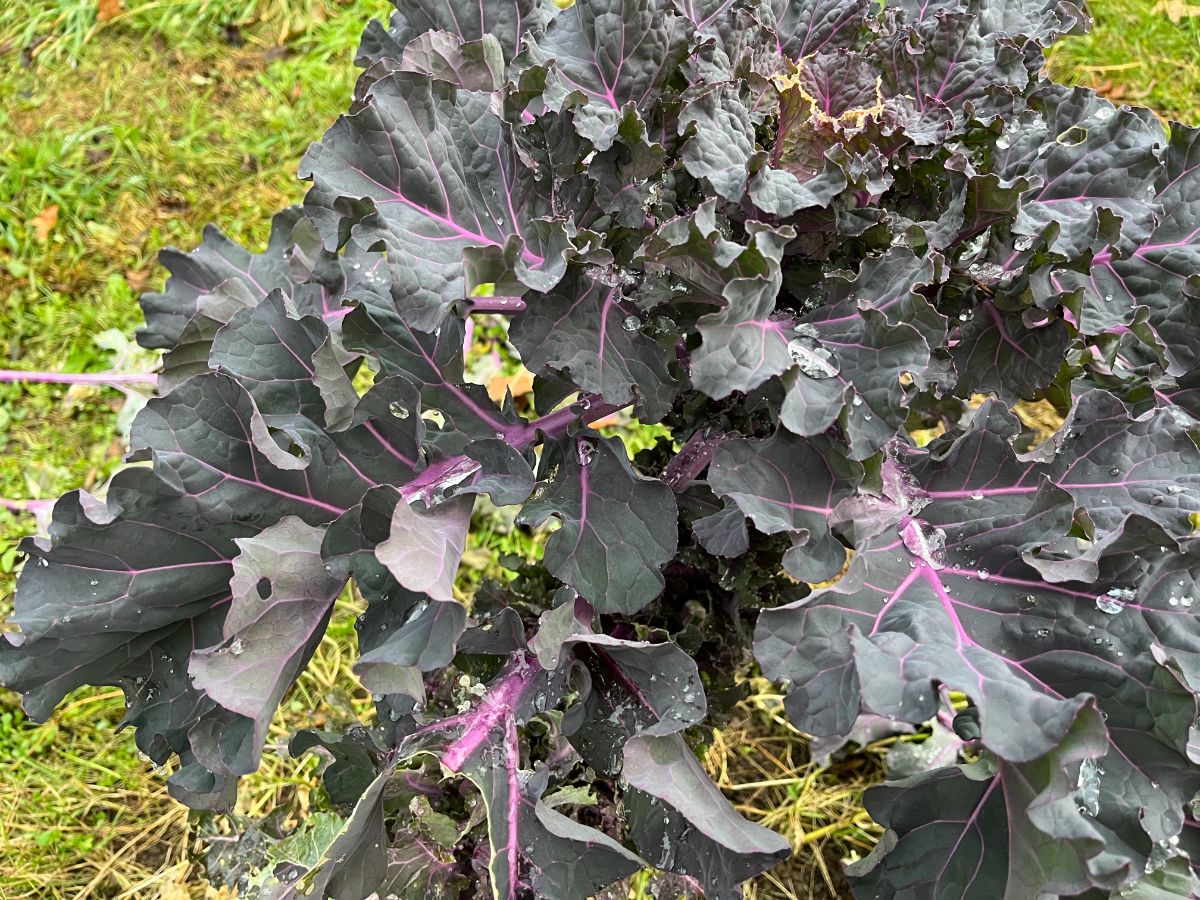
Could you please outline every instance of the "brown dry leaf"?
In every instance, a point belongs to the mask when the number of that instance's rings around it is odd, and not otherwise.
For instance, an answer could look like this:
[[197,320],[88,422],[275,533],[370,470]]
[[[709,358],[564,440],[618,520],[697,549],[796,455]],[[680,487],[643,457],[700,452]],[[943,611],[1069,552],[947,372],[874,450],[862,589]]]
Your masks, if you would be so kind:
[[97,0],[97,21],[104,22],[112,20],[119,16],[121,9],[121,0]]
[[125,270],[125,278],[131,290],[135,293],[141,293],[149,278],[149,272],[132,269]]
[[60,210],[58,205],[50,205],[45,208],[37,215],[30,219],[28,223],[32,228],[37,239],[44,242],[48,239],[50,233],[57,224]]
[[588,424],[592,429],[599,430],[608,427],[618,426],[626,423],[627,419],[621,411]]
[[1164,13],[1172,23],[1180,23],[1184,18],[1200,17],[1200,5],[1188,3],[1183,0],[1159,0],[1152,11],[1156,13]]
[[504,400],[506,389],[511,391],[514,399],[532,392],[534,375],[526,369],[522,368],[511,375],[498,375],[491,379],[487,388],[489,398],[498,403]]

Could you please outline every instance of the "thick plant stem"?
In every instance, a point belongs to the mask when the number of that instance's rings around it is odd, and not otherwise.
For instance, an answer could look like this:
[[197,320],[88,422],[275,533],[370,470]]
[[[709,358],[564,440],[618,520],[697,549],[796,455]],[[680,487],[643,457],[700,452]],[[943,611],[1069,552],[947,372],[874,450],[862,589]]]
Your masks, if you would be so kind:
[[717,447],[729,437],[715,429],[705,428],[696,432],[670,461],[663,472],[662,481],[677,492],[682,492],[708,465]]
[[153,386],[157,384],[157,375],[150,373],[116,373],[112,372],[90,373],[63,373],[39,371],[0,370],[0,382],[14,382],[113,385],[137,384]]
[[[556,438],[564,433],[572,422],[581,417],[586,422],[597,422],[628,406],[601,402],[598,395],[587,395],[560,410],[527,422],[507,427],[496,436],[520,451],[526,449],[537,441],[539,433]],[[442,490],[472,478],[479,469],[479,464],[468,456],[461,454],[435,462],[410,481],[398,487],[402,497],[410,503],[419,498],[429,504],[435,502]]]
[[538,432],[542,432],[552,437],[559,437],[576,418],[582,418],[586,422],[597,422],[612,415],[627,406],[603,402],[598,395],[585,395],[578,400],[562,409],[525,423],[511,426],[503,431],[503,439],[514,446],[524,448],[536,441]]
[[461,735],[449,744],[442,756],[442,762],[448,770],[459,772],[468,760],[488,738],[494,729],[506,722],[515,724],[516,710],[543,670],[535,659],[520,651],[504,674],[492,684],[480,704],[460,718],[465,725]]
[[20,512],[35,513],[41,509],[52,505],[56,501],[50,500],[13,500],[4,498],[0,498],[0,508],[6,509],[13,512]]

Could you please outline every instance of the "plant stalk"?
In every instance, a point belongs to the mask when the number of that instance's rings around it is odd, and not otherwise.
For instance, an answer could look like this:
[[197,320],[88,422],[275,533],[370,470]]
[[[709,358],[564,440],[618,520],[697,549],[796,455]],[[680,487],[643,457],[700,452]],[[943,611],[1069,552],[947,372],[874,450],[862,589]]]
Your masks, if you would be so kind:
[[55,501],[50,499],[36,500],[16,500],[0,498],[0,508],[6,509],[13,512],[24,512],[33,513],[38,511],[43,508],[53,505]]
[[[586,395],[562,409],[530,421],[514,425],[497,432],[497,437],[519,450],[526,449],[537,441],[539,432],[551,437],[557,437],[564,433],[572,422],[581,417],[586,422],[599,421],[628,406],[602,402],[598,395]],[[406,503],[420,499],[431,505],[443,489],[465,481],[477,473],[480,465],[464,453],[435,462],[411,480],[398,488]]]
[[63,373],[40,371],[0,370],[0,382],[15,383],[13,382],[112,385],[132,384],[157,385],[158,376],[153,373],[118,373],[112,372],[90,373]]

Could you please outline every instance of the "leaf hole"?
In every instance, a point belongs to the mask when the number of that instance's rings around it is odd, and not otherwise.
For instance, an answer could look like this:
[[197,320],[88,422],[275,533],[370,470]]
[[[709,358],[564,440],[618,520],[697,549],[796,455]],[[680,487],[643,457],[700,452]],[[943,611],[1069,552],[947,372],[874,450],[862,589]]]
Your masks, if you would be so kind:
[[1056,142],[1062,146],[1071,147],[1077,146],[1085,142],[1088,136],[1088,129],[1077,125],[1069,128],[1060,133],[1056,138]]

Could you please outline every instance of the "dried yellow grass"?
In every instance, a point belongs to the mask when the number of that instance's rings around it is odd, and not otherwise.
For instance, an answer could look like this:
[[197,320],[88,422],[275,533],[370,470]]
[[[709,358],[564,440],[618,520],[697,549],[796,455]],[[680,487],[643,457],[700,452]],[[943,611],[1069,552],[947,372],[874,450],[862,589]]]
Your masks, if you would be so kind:
[[794,852],[790,859],[746,885],[746,900],[803,900],[848,897],[840,865],[841,859],[870,852],[882,831],[861,808],[862,791],[882,777],[882,747],[873,747],[823,769],[810,758],[808,737],[795,729],[785,717],[782,696],[767,679],[755,678],[750,680],[752,694],[739,704],[729,725],[716,731],[703,759],[704,767],[742,815],[789,838]]

